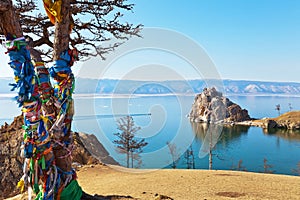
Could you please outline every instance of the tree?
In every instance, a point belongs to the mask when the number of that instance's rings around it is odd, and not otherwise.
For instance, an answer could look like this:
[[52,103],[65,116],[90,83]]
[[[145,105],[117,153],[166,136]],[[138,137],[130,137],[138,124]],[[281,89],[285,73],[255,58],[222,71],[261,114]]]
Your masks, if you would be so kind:
[[293,170],[291,171],[299,176],[300,176],[300,162],[298,162],[297,167],[295,169],[291,169]]
[[[61,2],[61,23],[55,23],[55,21],[49,19],[45,12],[40,10],[41,8],[37,7],[37,0],[15,0],[16,4],[14,8],[17,14],[16,16],[14,11],[9,17],[10,19],[19,17],[22,20],[15,19],[11,20],[1,19],[3,25],[0,29],[0,34],[6,35],[6,33],[16,34],[20,38],[22,31],[35,39],[31,43],[31,47],[36,50],[32,55],[38,60],[40,56],[47,62],[54,60],[70,45],[78,50],[80,59],[85,59],[89,56],[94,56],[98,55],[104,58],[107,53],[113,50],[127,40],[132,36],[138,36],[142,26],[141,24],[135,25],[122,21],[123,14],[120,12],[133,12],[134,4],[129,3],[125,0],[105,0],[101,1],[97,0],[63,0],[56,0],[56,2]],[[3,0],[0,5],[0,10],[7,10],[7,5],[11,3],[11,0]],[[112,44],[110,41],[114,38],[117,40]],[[44,0],[44,2],[51,2],[54,0]],[[20,27],[16,29],[16,22]],[[17,29],[14,32],[10,30]],[[10,21],[15,22],[11,24]]]
[[238,166],[234,166],[234,164],[231,168],[232,170],[243,171],[247,171],[246,167],[244,166],[243,165],[243,160],[239,160],[238,164],[236,165]]
[[274,170],[270,170],[272,167],[273,169],[273,166],[269,164],[268,165],[268,161],[265,157],[263,161],[264,162],[263,169],[264,167],[264,171],[262,172],[267,173],[272,173],[270,174],[274,173]]
[[280,109],[281,111],[281,107],[280,104],[277,104],[275,108],[275,110],[279,111],[278,112],[279,117],[281,114]]
[[171,167],[174,169],[176,169],[178,161],[179,161],[180,155],[177,148],[176,144],[168,142],[165,144],[167,144],[170,154],[172,158],[172,163]]
[[291,103],[288,103],[289,109],[290,113],[291,112],[293,108]]
[[[22,109],[24,116],[24,144],[23,149],[25,158],[24,167],[24,175],[18,184],[22,188],[27,181],[39,198],[53,199],[57,196],[65,196],[64,189],[70,184],[73,191],[68,191],[67,199],[79,199],[81,195],[81,189],[75,179],[74,172],[71,167],[72,161],[71,155],[72,151],[72,136],[71,125],[74,112],[72,95],[74,87],[74,77],[71,67],[79,57],[85,59],[89,56],[99,55],[104,59],[104,54],[113,50],[131,36],[138,36],[141,25],[134,26],[120,20],[122,10],[132,11],[134,4],[126,4],[126,0],[105,0],[101,1],[95,0],[43,0],[45,10],[47,15],[40,13],[36,0],[14,0],[15,6],[12,0],[1,0],[0,5],[0,34],[5,35],[5,43],[10,60],[9,64],[14,71],[16,83],[12,84],[13,88],[18,90],[17,100]],[[43,63],[50,61],[54,63],[48,70]],[[107,43],[114,37],[119,40],[112,44]],[[28,163],[34,163],[35,170],[30,170]],[[56,81],[53,87],[50,82],[49,75]],[[43,187],[39,186],[40,182],[44,183]]]
[[195,159],[193,149],[191,145],[190,148],[186,150],[184,157],[186,161],[187,167],[187,169],[195,169]]
[[122,131],[114,134],[119,139],[112,141],[117,145],[117,149],[122,153],[126,153],[126,165],[129,169],[130,165],[130,157],[131,159],[131,167],[133,167],[133,162],[135,158],[138,158],[136,154],[138,154],[142,153],[143,149],[148,143],[144,139],[138,140],[134,138],[137,133],[141,128],[135,125],[132,117],[131,116],[127,116],[119,119],[117,121],[118,130]]
[[[131,164],[132,168],[137,168],[137,169],[142,167],[142,159],[139,153],[133,153],[131,158],[133,159],[131,161],[133,162]],[[136,162],[135,166],[134,163],[134,162]]]

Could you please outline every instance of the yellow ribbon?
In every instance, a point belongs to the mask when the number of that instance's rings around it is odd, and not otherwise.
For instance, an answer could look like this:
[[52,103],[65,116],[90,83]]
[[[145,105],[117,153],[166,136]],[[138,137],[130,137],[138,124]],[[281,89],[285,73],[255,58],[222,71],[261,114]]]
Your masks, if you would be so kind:
[[55,21],[60,22],[62,21],[61,14],[61,10],[62,0],[57,0],[53,2],[53,0],[43,0],[44,4],[44,7],[47,14],[52,24],[55,24]]
[[44,62],[36,62],[34,63],[35,67],[44,66]]
[[22,194],[24,192],[25,184],[24,180],[22,177],[19,182],[17,184],[17,188],[19,188]]

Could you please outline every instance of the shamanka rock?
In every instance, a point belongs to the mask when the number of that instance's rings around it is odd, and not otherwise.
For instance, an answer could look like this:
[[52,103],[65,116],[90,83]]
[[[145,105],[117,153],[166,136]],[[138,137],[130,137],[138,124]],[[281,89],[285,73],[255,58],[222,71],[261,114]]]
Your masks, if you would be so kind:
[[246,109],[243,109],[238,105],[229,100],[228,98],[224,97],[222,93],[217,91],[215,88],[204,88],[203,92],[197,95],[195,98],[189,117],[191,121],[196,122],[218,123],[220,122],[225,123],[240,122],[245,121],[251,119]]

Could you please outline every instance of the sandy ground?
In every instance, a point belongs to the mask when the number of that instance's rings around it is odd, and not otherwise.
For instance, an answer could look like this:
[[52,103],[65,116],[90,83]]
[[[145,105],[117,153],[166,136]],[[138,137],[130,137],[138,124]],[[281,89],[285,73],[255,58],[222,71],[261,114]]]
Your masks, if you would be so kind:
[[96,165],[97,166],[85,166],[81,168],[78,173],[78,180],[84,191],[90,194],[97,194],[103,197],[108,197],[112,195],[118,196],[122,199],[130,199],[123,196],[129,196],[137,199],[146,200],[167,199],[166,196],[176,200],[233,199],[276,199],[280,200],[291,199],[300,199],[300,177],[292,176],[264,174],[244,172],[220,171],[196,170],[155,170],[151,171],[147,170],[135,170],[129,171],[125,168]]
[[[127,200],[137,199],[142,200],[160,200],[164,199],[187,200],[200,200],[245,199],[249,200],[253,199],[262,200],[295,200],[300,199],[300,177],[294,176],[279,175],[243,172],[228,171],[188,170],[131,170],[122,167],[114,166],[93,165],[91,166],[85,166],[79,169],[78,174],[78,181],[84,191],[89,194],[97,196],[97,200],[114,200],[118,199]],[[28,195],[22,194],[8,200],[26,200]]]

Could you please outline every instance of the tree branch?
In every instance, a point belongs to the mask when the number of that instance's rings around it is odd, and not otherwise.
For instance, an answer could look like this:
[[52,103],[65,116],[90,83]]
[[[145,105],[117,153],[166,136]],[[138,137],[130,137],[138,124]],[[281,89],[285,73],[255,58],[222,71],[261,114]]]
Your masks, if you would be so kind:
[[[78,48],[80,59],[85,59],[91,56],[99,55],[104,59],[106,53],[112,51],[119,46],[126,40],[133,36],[140,36],[139,33],[143,26],[141,24],[135,25],[120,21],[123,16],[122,11],[132,11],[134,4],[127,4],[125,0],[70,0],[70,11],[72,15],[70,18],[70,22],[74,28],[69,39],[71,46]],[[53,25],[45,14],[40,14],[36,15],[33,11],[37,9],[34,3],[34,0],[14,0],[18,3],[16,4],[17,12],[21,17],[21,21],[23,32],[29,34],[30,36],[34,36],[35,40],[32,44],[33,47],[41,52],[44,57],[44,52],[48,52],[54,47],[54,29]],[[117,40],[116,44],[109,43],[113,38]],[[45,51],[45,47],[48,49]]]

